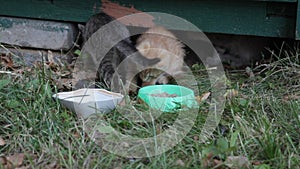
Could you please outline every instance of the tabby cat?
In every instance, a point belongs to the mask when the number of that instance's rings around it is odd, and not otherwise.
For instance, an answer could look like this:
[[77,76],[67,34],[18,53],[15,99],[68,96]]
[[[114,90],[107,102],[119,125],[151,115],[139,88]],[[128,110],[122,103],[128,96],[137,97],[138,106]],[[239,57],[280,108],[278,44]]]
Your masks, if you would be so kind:
[[[121,24],[122,23],[116,21],[111,23],[114,19],[108,15],[104,13],[99,13],[94,15],[86,22],[85,26],[79,25],[79,29],[81,30],[82,38],[83,42],[82,47],[88,40],[98,29],[107,24],[110,23],[109,28],[103,37],[99,38],[101,40],[105,39],[106,41],[110,41],[112,36],[113,37],[119,36],[124,38],[119,43],[109,50],[109,52],[105,55],[100,64],[97,73],[97,77],[96,81],[101,83],[103,87],[109,89],[111,86],[113,74],[117,71],[116,68],[127,56],[130,56],[131,60],[134,64],[130,64],[133,65],[150,66],[158,63],[161,59],[145,57],[139,53],[130,39],[130,35],[128,30],[125,25]],[[121,71],[123,75],[120,77],[123,83],[126,84],[126,70],[118,70],[118,74]],[[105,42],[105,43],[109,44],[112,42]],[[126,65],[122,67],[126,69]]]
[[141,54],[145,57],[149,59],[159,58],[161,61],[154,65],[155,68],[147,69],[139,73],[138,77],[141,82],[141,86],[144,86],[158,84],[165,84],[169,83],[171,79],[175,76],[182,73],[183,66],[185,53],[184,49],[184,45],[176,38],[174,34],[169,31],[165,28],[160,26],[155,26],[149,29],[138,38],[137,42],[136,47]]

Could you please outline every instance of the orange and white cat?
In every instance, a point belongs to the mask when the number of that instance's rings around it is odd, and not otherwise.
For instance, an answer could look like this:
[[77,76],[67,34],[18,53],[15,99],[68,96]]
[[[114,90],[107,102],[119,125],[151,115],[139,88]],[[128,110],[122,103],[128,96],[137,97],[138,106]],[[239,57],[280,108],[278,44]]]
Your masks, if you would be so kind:
[[165,28],[160,26],[155,26],[149,29],[138,38],[137,42],[136,47],[141,54],[145,57],[149,59],[159,58],[161,60],[153,66],[154,68],[144,70],[138,75],[142,82],[142,86],[152,85],[157,84],[166,84],[175,76],[181,73],[183,68],[184,60],[185,53],[184,46],[181,41],[179,41],[173,33],[169,31]]

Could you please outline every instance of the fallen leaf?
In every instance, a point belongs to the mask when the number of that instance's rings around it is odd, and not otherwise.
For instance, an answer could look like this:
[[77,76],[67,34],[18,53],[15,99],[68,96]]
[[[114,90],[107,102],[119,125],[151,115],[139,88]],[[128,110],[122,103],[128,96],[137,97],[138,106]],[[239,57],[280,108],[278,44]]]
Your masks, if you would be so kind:
[[15,169],[27,169],[31,167],[28,166],[24,166],[20,167],[16,167]]
[[246,72],[250,78],[254,78],[255,76],[251,68],[250,67],[246,67],[245,72],[246,70]]
[[199,139],[199,137],[195,135],[194,138],[193,136],[194,141],[198,141]]
[[213,153],[209,152],[211,153],[206,154],[202,160],[202,165],[205,169],[206,168],[211,166],[211,162],[213,155]]
[[213,160],[214,164],[214,168],[218,166],[220,166],[224,163],[220,160],[216,159]]
[[8,160],[4,157],[0,157],[0,165],[6,165],[7,161]]
[[56,85],[58,88],[59,89],[64,89],[64,88],[68,89],[72,89],[72,79],[64,78],[62,78],[56,81]]
[[4,146],[6,144],[5,140],[1,137],[0,138],[0,146]]
[[11,163],[14,167],[18,167],[22,165],[24,158],[25,155],[22,153],[19,153],[9,156],[6,157],[7,161]]
[[78,132],[74,132],[73,135],[73,137],[78,139],[79,137],[80,139],[80,134]]
[[119,144],[121,145],[120,146],[127,148],[129,148],[129,144],[127,142],[123,142]]
[[[120,103],[117,105],[121,106],[125,106],[126,104],[125,99],[122,99]],[[140,100],[139,98],[138,100]]]
[[13,60],[12,61],[11,57],[6,56],[2,56],[0,60],[2,61],[0,62],[6,66],[6,67],[11,69],[14,70],[14,66],[15,68]]
[[48,58],[48,61],[51,63],[55,63],[54,57],[52,51],[48,50],[48,56],[47,54]]
[[182,161],[184,160],[179,159],[176,161],[176,165],[178,165],[184,167],[185,165],[186,164]]
[[300,98],[300,96],[298,95],[285,95],[283,98],[284,101],[299,100]]
[[252,162],[252,165],[259,165],[263,164],[259,161],[256,161]]
[[228,156],[225,162],[224,162],[226,166],[232,169],[247,168],[249,168],[249,165],[250,163],[247,157],[243,156]]
[[226,91],[225,96],[227,99],[231,99],[237,97],[239,93],[238,94],[238,90],[232,89],[230,89]]
[[57,75],[63,78],[64,77],[68,77],[72,75],[72,72],[68,70],[64,70],[56,72]]
[[206,100],[207,100],[211,93],[212,92],[207,92],[201,95],[202,96],[197,96],[195,97],[198,103],[200,103]]

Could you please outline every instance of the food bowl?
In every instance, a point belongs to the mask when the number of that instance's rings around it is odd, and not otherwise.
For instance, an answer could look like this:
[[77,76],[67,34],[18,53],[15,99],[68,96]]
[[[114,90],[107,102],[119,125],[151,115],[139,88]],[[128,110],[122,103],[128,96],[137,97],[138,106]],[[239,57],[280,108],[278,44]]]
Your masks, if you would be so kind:
[[193,90],[190,89],[182,86],[176,85],[154,85],[150,86],[147,86],[140,89],[138,93],[138,98],[144,102],[152,108],[165,112],[175,112],[179,110],[183,110],[187,108],[192,108],[197,106],[197,103],[194,94]]
[[61,92],[53,95],[53,97],[59,99],[60,102],[66,107],[77,114],[77,115],[81,117],[86,118],[92,114],[97,113],[104,113],[108,112],[112,110],[116,107],[116,105],[120,103],[123,98],[123,94],[111,92],[103,89],[84,88],[73,91],[67,92]]

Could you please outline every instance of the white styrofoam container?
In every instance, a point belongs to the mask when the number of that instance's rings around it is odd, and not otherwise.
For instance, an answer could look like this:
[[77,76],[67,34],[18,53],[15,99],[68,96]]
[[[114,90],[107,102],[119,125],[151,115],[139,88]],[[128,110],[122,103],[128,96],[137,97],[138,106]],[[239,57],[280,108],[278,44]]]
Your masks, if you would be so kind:
[[116,107],[116,105],[120,103],[124,96],[122,94],[118,93],[111,92],[104,89],[83,88],[74,91],[66,92],[61,92],[53,95],[53,97],[59,99],[61,103],[69,109],[74,112],[79,116],[85,118],[94,113],[104,113],[108,112],[112,110]]

